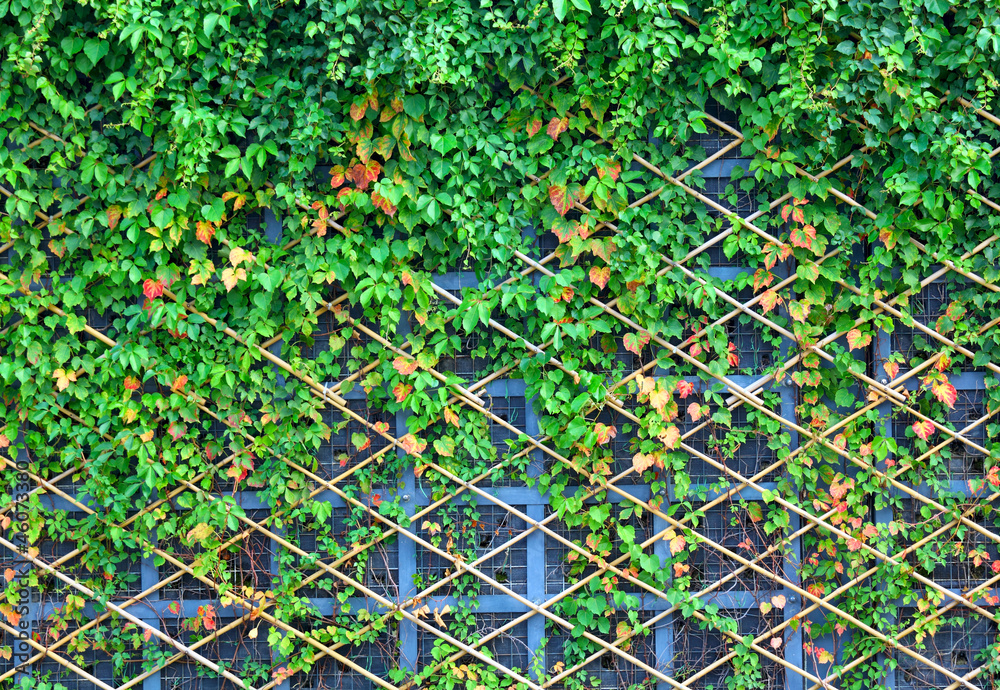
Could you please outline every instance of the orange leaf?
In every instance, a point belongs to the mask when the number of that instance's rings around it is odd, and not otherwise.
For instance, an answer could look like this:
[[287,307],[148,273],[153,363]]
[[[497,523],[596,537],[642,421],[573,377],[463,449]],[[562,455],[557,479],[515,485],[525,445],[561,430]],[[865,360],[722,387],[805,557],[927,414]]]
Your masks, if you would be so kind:
[[444,416],[446,423],[449,423],[458,428],[460,427],[459,416],[449,407],[444,407]]
[[601,289],[603,289],[608,283],[610,276],[610,268],[606,266],[604,267],[599,267],[595,266],[590,268],[589,275],[590,281]]
[[198,221],[196,225],[197,228],[196,233],[196,238],[200,241],[210,246],[215,232],[215,228],[213,224],[203,221]]
[[393,367],[402,375],[409,375],[415,372],[418,367],[416,360],[410,359],[400,356],[393,361]]
[[595,426],[595,431],[597,435],[597,441],[598,445],[604,445],[616,437],[617,433],[616,427],[612,425],[606,425],[602,423],[597,423]]
[[665,444],[668,449],[673,449],[677,447],[680,439],[680,432],[675,425],[671,425],[658,435],[658,438]]
[[71,382],[75,382],[77,379],[76,373],[71,370],[69,371],[59,368],[52,373],[52,377],[56,379],[56,384],[59,391],[65,391],[69,386]]
[[887,362],[889,361],[883,363],[883,367],[890,380],[894,379],[898,374],[900,368],[898,363],[894,362]]
[[226,288],[227,292],[234,288],[240,280],[246,280],[247,276],[245,269],[241,267],[234,270],[233,268],[227,268],[222,271],[221,279]]
[[427,442],[417,438],[412,434],[408,434],[399,439],[400,446],[409,454],[419,457],[421,452],[427,447]]
[[697,402],[693,402],[687,407],[687,412],[693,421],[697,421],[701,418],[702,414],[701,407]]
[[640,474],[653,466],[655,462],[655,457],[651,454],[636,453],[633,458],[633,469]]
[[526,127],[527,135],[528,133],[529,138],[534,136],[541,128],[542,124],[542,120],[536,118],[529,121]]
[[762,294],[760,301],[761,306],[764,312],[765,313],[769,312],[775,308],[775,306],[782,303],[782,299],[774,289],[768,289]]

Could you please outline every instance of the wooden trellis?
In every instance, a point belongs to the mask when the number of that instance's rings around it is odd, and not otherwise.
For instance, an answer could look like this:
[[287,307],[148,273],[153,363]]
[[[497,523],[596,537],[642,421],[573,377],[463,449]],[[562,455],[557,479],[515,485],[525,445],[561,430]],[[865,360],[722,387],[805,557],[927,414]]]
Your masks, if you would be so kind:
[[[216,631],[196,640],[179,623],[220,598],[219,583],[196,568],[198,553],[169,543],[133,557],[133,583],[105,604],[80,581],[82,551],[69,535],[49,534],[37,554],[18,555],[9,535],[0,538],[4,568],[26,562],[52,580],[28,605],[23,619],[43,635],[31,639],[27,664],[0,666],[0,683],[36,674],[76,688],[180,690],[251,687],[239,670],[248,659],[280,667],[287,659],[268,643],[269,631],[315,653],[314,669],[256,685],[259,690],[404,687],[389,680],[392,668],[424,673],[448,660],[471,658],[532,689],[557,688],[583,669],[605,687],[720,688],[733,673],[733,644],[750,635],[767,688],[838,688],[838,674],[825,675],[803,653],[800,621],[828,612],[882,644],[871,656],[899,661],[889,677],[896,688],[988,687],[986,665],[975,656],[997,636],[998,612],[973,596],[996,588],[1000,574],[951,561],[931,571],[912,570],[913,582],[941,596],[938,617],[965,611],[977,614],[943,629],[935,647],[917,651],[906,616],[893,634],[869,626],[843,608],[843,598],[857,582],[875,576],[879,562],[898,566],[933,537],[916,540],[900,554],[860,545],[872,567],[832,591],[817,593],[800,579],[803,534],[818,530],[849,539],[829,512],[771,497],[784,466],[813,446],[840,457],[846,470],[864,463],[835,441],[839,428],[874,409],[887,437],[906,443],[905,426],[930,420],[942,440],[918,462],[946,448],[953,452],[943,475],[952,490],[969,492],[968,478],[982,475],[989,413],[983,401],[985,372],[1000,373],[998,365],[989,361],[952,379],[961,395],[949,427],[914,408],[906,397],[945,346],[973,361],[975,355],[934,328],[951,281],[998,292],[998,286],[946,259],[916,293],[871,297],[872,310],[902,323],[912,313],[913,325],[877,336],[853,385],[868,395],[865,406],[827,429],[815,431],[796,416],[797,390],[788,375],[802,362],[792,334],[763,311],[752,292],[717,295],[732,308],[723,319],[744,361],[740,375],[719,376],[662,335],[648,333],[654,346],[700,370],[722,385],[736,427],[752,428],[729,463],[713,450],[723,434],[708,420],[684,424],[681,448],[691,457],[691,477],[705,485],[724,477],[730,488],[709,493],[698,524],[671,515],[672,487],[660,508],[650,507],[651,491],[633,469],[625,432],[619,431],[610,478],[600,480],[577,468],[540,428],[536,405],[509,365],[496,367],[467,351],[478,346],[474,336],[462,335],[463,351],[431,373],[442,383],[454,371],[464,384],[448,384],[452,403],[478,411],[489,420],[489,441],[502,459],[468,482],[430,455],[398,477],[384,476],[380,457],[407,454],[400,440],[410,432],[405,412],[389,417],[369,408],[364,390],[351,387],[373,363],[335,381],[316,380],[283,358],[280,338],[252,346],[279,375],[304,383],[333,419],[349,422],[319,450],[316,471],[283,458],[313,484],[312,497],[332,506],[329,537],[297,530],[293,521],[278,522],[292,507],[267,508],[249,487],[215,486],[210,501],[231,493],[248,513],[223,541],[240,547],[225,565],[236,583],[262,592],[288,561],[304,575],[299,589],[325,616],[341,606],[333,591],[351,586],[350,606],[372,613],[376,640],[321,644],[240,590],[227,592]],[[614,549],[605,561],[549,508],[547,496],[502,472],[512,462],[523,463],[530,478],[567,465],[590,499],[606,490],[613,511],[642,506],[630,523],[644,552],[668,560],[667,532],[690,528],[701,543],[691,562],[695,594],[739,622],[736,630],[700,629],[701,612],[687,616],[660,591],[627,570],[629,558]],[[712,107],[704,116],[714,127],[705,160],[676,176],[634,155],[633,166],[684,192],[725,220],[719,233],[678,260],[662,257],[667,269],[678,269],[692,282],[705,282],[695,263],[708,256],[708,274],[728,280],[746,269],[718,251],[737,225],[765,241],[777,241],[754,221],[793,199],[785,189],[767,189],[771,201],[759,210],[741,198],[734,208],[723,192],[744,138],[733,118]],[[569,662],[562,645],[575,633],[557,605],[609,574],[639,601],[636,624],[617,612],[607,634],[577,630],[583,659]],[[996,557],[1000,538],[992,525],[946,511],[926,486],[916,489],[878,472],[887,490],[870,508],[879,524],[925,507],[945,520],[936,535],[962,525],[968,539]],[[118,669],[96,649],[79,659],[72,641],[107,620],[112,611],[145,630],[162,654],[152,667],[129,659]],[[76,468],[70,467],[53,477],[30,473],[31,491],[46,505],[84,519],[95,511],[71,480]],[[387,358],[410,357],[407,347],[349,308],[348,294],[338,293],[317,313],[320,323],[339,310],[359,340],[380,343]],[[92,620],[54,639],[42,631],[58,584],[85,597]],[[738,507],[740,501],[761,504],[766,496],[786,509],[791,524],[786,536],[764,534]],[[455,536],[469,557],[460,559],[437,535],[456,508],[475,502],[479,532]],[[790,439],[791,454],[782,459],[753,430],[748,414],[777,422]],[[525,276],[555,276],[556,253],[539,251],[534,257],[516,249],[514,270]],[[202,492],[200,476],[179,484],[164,499],[142,507],[121,527],[127,531],[186,492]],[[641,422],[624,398],[611,395],[604,409],[586,411],[619,428]],[[657,361],[621,352],[624,372],[610,390],[620,392],[638,375],[656,375]],[[439,275],[432,288],[443,303],[460,304],[460,289],[476,282],[469,273]],[[516,324],[490,319],[489,329],[533,355],[545,355],[548,343],[524,341]],[[410,526],[379,512],[370,495],[393,491],[399,494]],[[633,332],[647,332],[619,309],[619,299],[589,301]],[[908,363],[892,381],[882,375],[882,361],[903,350]],[[829,346],[847,335],[838,329],[807,350],[831,362]],[[84,332],[111,349],[117,344],[90,315]],[[206,397],[197,406],[226,434],[225,415]],[[830,193],[871,220],[875,212],[835,187]],[[262,220],[268,239],[281,243],[281,223],[269,212]],[[823,178],[851,161],[850,156],[827,170],[795,169],[805,179]],[[353,430],[372,436],[373,444],[361,453],[350,450]],[[425,473],[433,473],[452,487],[445,496],[434,494]],[[462,602],[468,583],[476,583],[475,610],[463,611]],[[701,192],[688,182],[696,170],[713,182]],[[182,309],[215,326],[215,318],[181,302]],[[760,604],[782,596],[785,606],[765,613]],[[653,202],[663,189],[632,201],[633,208]],[[1000,211],[997,203],[969,190],[991,212]],[[8,640],[18,633],[8,619],[0,621]],[[838,659],[848,671],[868,658]],[[553,357],[548,363],[573,375],[579,373]],[[779,274],[780,288],[796,280],[787,270]],[[999,239],[994,235],[974,250],[981,253]],[[59,219],[38,211],[41,226]],[[220,469],[234,461],[231,455],[216,458]],[[324,348],[302,347],[306,360]],[[994,115],[980,110],[978,115],[1000,126]],[[818,264],[842,250],[834,246]]]

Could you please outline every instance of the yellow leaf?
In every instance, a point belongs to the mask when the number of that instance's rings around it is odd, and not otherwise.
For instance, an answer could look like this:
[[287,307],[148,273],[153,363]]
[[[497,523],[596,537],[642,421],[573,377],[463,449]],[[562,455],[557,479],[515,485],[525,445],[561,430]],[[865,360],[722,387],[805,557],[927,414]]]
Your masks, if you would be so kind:
[[66,390],[71,382],[75,382],[77,378],[76,374],[73,370],[68,372],[61,368],[53,372],[52,377],[56,380],[56,384],[59,391],[63,391]]
[[230,251],[229,259],[233,267],[238,267],[241,263],[246,262],[249,264],[253,264],[255,257],[250,252],[238,247],[233,247]]
[[247,279],[247,274],[243,268],[234,269],[228,268],[223,271],[221,278],[227,290],[227,292],[237,285],[238,281]]

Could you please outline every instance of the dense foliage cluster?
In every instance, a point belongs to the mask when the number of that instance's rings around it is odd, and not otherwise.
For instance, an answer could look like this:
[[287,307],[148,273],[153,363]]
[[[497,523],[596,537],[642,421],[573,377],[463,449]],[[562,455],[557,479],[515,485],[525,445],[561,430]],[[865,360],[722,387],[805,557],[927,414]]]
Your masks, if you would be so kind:
[[[1000,19],[984,2],[666,3],[643,0],[192,2],[0,0],[0,459],[0,544],[6,587],[0,601],[0,682],[49,690],[84,671],[121,684],[153,672],[174,689],[196,677],[228,672],[252,687],[322,688],[316,679],[342,672],[363,683],[435,688],[650,686],[667,678],[694,687],[779,688],[786,678],[844,688],[917,687],[986,687],[995,670],[1000,571],[995,409],[1000,405],[998,87]],[[518,589],[515,574],[536,535],[544,539],[545,583]],[[32,664],[15,667],[16,629],[30,613]],[[518,625],[542,620],[533,646],[519,651]],[[490,596],[515,602],[498,613],[480,607]],[[219,663],[211,669],[166,638]],[[959,660],[958,639],[982,639]]]

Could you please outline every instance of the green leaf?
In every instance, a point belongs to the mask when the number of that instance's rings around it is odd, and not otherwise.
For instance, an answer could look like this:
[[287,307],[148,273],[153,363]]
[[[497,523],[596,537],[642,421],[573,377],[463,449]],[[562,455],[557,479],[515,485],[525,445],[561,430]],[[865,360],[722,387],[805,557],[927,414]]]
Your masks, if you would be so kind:
[[419,94],[407,95],[404,100],[404,111],[407,115],[416,120],[422,117],[425,111],[426,103],[424,96]]
[[568,9],[565,0],[553,0],[553,8],[556,18],[561,21],[565,18],[567,10]]
[[96,65],[109,51],[109,44],[106,40],[90,39],[85,44],[83,50],[92,63]]
[[546,152],[554,146],[554,140],[543,133],[535,135],[528,143],[527,149],[529,154],[533,156]]
[[203,29],[207,37],[211,37],[214,30],[218,24],[221,16],[217,13],[212,12],[206,15],[203,21]]

